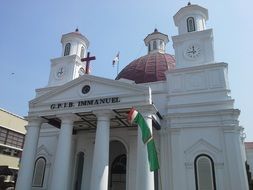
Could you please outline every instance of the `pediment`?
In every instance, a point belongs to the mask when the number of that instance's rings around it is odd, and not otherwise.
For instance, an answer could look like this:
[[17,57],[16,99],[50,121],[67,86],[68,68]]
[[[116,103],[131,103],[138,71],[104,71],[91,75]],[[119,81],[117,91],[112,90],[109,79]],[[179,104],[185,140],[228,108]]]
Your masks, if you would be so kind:
[[41,145],[42,146],[38,147],[37,152],[36,158],[37,156],[37,158],[42,157],[46,158],[47,162],[49,163],[52,157],[52,154],[49,153],[46,147],[47,146]]
[[216,147],[205,140],[203,139],[199,139],[198,141],[188,148],[185,152],[186,154],[192,152],[196,151],[197,150],[207,149],[211,151],[212,152],[217,153],[221,151]]
[[[45,89],[46,92],[39,96],[29,102],[30,107],[29,111],[33,111],[38,108],[42,106],[53,104],[57,104],[67,102],[75,102],[93,100],[109,101],[108,98],[113,102],[118,101],[119,103],[119,98],[127,102],[146,102],[146,103],[150,102],[150,88],[145,86],[134,84],[130,84],[125,82],[114,80],[88,75],[85,75],[80,77],[61,86],[53,88]],[[90,88],[86,94],[84,88],[85,86]],[[44,91],[41,88],[40,91]]]
[[184,152],[185,154],[185,158],[187,161],[188,162],[194,159],[197,155],[204,154],[210,155],[213,159],[218,159],[219,156],[218,156],[221,151],[222,153],[222,150],[210,143],[204,139],[200,138],[202,139],[200,139],[192,145],[187,148]]

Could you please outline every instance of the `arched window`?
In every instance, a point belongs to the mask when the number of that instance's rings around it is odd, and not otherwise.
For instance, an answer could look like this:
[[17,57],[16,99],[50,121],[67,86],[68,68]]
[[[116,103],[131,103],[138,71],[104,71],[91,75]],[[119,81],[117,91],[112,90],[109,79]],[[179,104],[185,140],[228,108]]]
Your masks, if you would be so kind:
[[164,41],[160,40],[160,45],[159,49],[164,50],[165,49],[164,46]]
[[148,52],[152,51],[151,50],[151,44],[149,42],[148,47]]
[[187,17],[187,28],[188,32],[196,31],[195,30],[195,22],[193,17],[189,17],[188,19]]
[[84,158],[84,154],[83,152],[79,152],[77,156],[76,172],[75,190],[81,190],[81,185],[83,173]]
[[68,56],[70,53],[71,45],[72,44],[68,43],[65,45],[64,56]]
[[83,46],[81,47],[80,58],[84,58],[84,47]]
[[154,41],[153,42],[153,50],[156,50],[157,48],[157,44],[156,40]]
[[197,156],[194,163],[195,170],[195,174],[196,190],[216,190],[215,177],[214,164],[212,159],[210,156],[203,154],[198,156]]
[[127,155],[123,154],[115,158],[112,164],[111,169],[111,178],[110,187],[114,187],[116,189],[125,189],[126,179],[126,156]]
[[43,187],[44,175],[45,175],[46,163],[46,159],[44,157],[41,157],[37,158],[37,159],[35,163],[34,171],[33,180],[33,185],[31,186],[36,187]]

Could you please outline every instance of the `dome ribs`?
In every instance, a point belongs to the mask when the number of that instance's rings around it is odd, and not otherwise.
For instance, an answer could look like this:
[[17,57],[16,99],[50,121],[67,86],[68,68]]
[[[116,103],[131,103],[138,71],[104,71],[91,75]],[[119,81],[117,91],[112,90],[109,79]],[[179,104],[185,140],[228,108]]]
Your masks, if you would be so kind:
[[132,72],[132,80],[135,79],[134,81],[137,83],[141,83],[139,82],[144,80],[144,73],[141,71],[145,70],[145,63],[147,58],[145,57],[141,57],[141,58],[137,60],[137,63],[135,68],[135,72]]
[[168,54],[165,54],[157,52],[158,53],[154,53],[143,56],[133,61],[128,65],[120,72],[116,78],[117,81],[121,78],[123,78],[135,81],[135,83],[144,83],[151,82],[162,81],[166,80],[165,71],[174,69],[175,67],[175,59],[172,55]]
[[142,81],[150,82],[156,80],[154,79],[154,75],[153,73],[155,69],[155,55],[151,54],[151,55],[147,57],[147,60],[145,64],[145,69],[143,75],[144,73],[144,80]]

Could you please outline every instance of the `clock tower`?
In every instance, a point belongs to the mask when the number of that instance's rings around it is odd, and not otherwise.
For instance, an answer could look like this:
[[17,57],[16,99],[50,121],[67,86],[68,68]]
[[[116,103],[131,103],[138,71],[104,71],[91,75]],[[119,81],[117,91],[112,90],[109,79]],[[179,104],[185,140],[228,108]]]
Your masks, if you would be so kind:
[[172,37],[173,42],[173,46],[175,50],[176,64],[176,68],[181,68],[195,66],[214,62],[213,37],[213,33],[212,29],[206,29],[206,20],[208,20],[208,10],[198,5],[191,5],[189,2],[188,5],[180,9],[174,16],[174,22],[178,29],[178,35]]
[[79,77],[80,75],[84,74],[85,68],[85,62],[80,61],[86,54],[89,44],[89,43],[88,39],[84,36],[76,29],[75,32],[71,32],[63,35],[61,39],[62,47],[62,56],[58,58],[51,59],[51,69],[49,78],[48,87],[61,85],[66,83],[74,79]]

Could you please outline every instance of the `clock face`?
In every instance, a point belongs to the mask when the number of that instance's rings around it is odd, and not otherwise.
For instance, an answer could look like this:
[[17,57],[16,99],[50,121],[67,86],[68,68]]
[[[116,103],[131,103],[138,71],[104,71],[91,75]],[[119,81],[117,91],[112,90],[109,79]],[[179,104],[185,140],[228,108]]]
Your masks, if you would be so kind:
[[79,76],[83,76],[85,73],[85,71],[83,67],[81,67],[78,72],[79,74]]
[[187,49],[186,47],[185,54],[185,55],[187,58],[194,59],[200,56],[201,52],[200,46],[199,48],[197,45],[190,45]]
[[55,76],[58,80],[59,79],[63,78],[63,77],[65,73],[65,68],[63,67],[59,67],[56,71]]

